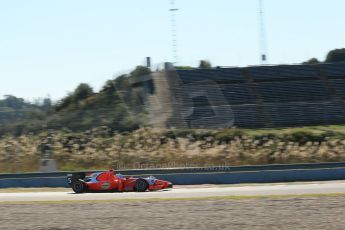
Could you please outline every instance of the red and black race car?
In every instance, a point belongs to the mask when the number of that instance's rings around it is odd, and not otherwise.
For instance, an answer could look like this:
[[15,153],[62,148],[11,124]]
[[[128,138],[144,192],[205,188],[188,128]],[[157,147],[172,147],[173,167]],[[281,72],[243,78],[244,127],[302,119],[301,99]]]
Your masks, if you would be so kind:
[[165,189],[174,187],[172,183],[167,181],[157,179],[153,177],[145,177],[141,178],[133,177],[126,177],[120,174],[116,174],[114,170],[110,169],[109,171],[92,173],[81,173],[69,174],[67,177],[68,184],[69,184],[75,193],[92,192],[103,191],[126,192],[133,192],[131,191],[139,192],[152,191]]

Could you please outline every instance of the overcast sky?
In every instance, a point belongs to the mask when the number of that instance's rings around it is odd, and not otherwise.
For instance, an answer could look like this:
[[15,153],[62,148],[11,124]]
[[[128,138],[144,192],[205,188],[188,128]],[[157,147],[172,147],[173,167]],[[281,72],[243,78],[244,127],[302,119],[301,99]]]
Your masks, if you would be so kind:
[[[137,65],[144,64],[145,56],[152,56],[154,64],[172,60],[170,17],[170,0],[49,0],[0,0],[0,95],[12,94],[29,100],[49,95],[55,100],[62,97],[82,82],[89,83],[97,90],[115,74],[124,72]],[[176,0],[176,6],[180,9],[177,14],[177,21],[179,65],[189,65],[196,66],[200,59],[207,59],[217,66],[242,66],[259,64],[258,0]],[[298,63],[313,57],[323,60],[330,49],[345,47],[345,0],[265,0],[267,40],[270,64]]]

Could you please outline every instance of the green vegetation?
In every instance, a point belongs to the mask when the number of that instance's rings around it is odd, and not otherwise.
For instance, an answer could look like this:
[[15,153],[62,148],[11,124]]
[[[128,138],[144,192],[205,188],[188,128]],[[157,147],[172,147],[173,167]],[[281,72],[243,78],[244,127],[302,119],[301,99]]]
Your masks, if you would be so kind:
[[[344,62],[345,62],[345,48],[341,49],[336,49],[332,50],[328,53],[324,62],[327,63]],[[316,58],[311,58],[311,59],[303,63],[304,64],[316,64],[323,63],[320,61]]]
[[303,63],[304,64],[310,64],[311,65],[316,64],[320,64],[321,62],[316,58],[311,58],[311,59]]
[[8,95],[2,100],[0,100],[0,136],[11,135],[18,136],[29,133],[38,134],[47,130],[68,130],[78,132],[89,130],[95,127],[106,126],[110,127],[112,131],[131,131],[139,128],[145,122],[146,114],[141,97],[143,87],[139,87],[134,84],[137,79],[151,72],[146,67],[138,66],[130,74],[117,77],[116,79],[107,81],[99,93],[95,93],[88,84],[82,83],[73,91],[53,105],[48,97],[41,102],[33,103],[25,102],[23,99]]
[[330,51],[327,56],[325,62],[331,63],[332,62],[344,62],[345,60],[345,49],[336,49],[331,51]]
[[205,60],[201,60],[199,64],[199,68],[204,69],[208,69],[212,67],[211,63],[209,61]]

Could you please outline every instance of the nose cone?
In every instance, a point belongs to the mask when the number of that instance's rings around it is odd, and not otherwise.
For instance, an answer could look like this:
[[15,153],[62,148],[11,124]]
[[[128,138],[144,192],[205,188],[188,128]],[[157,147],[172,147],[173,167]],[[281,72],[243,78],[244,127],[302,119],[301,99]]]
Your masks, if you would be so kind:
[[167,189],[168,188],[173,188],[173,184],[169,182],[168,185]]

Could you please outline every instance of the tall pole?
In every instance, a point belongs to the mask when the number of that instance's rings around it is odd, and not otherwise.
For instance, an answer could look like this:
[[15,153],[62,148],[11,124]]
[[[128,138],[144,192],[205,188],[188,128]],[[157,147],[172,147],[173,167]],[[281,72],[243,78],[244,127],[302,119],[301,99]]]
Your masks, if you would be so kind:
[[268,60],[267,51],[267,43],[266,34],[264,9],[264,0],[259,0],[259,20],[260,46],[260,58],[261,64],[267,64]]
[[177,38],[176,20],[175,16],[177,15],[175,15],[178,10],[175,6],[175,1],[173,0],[170,1],[171,6],[169,10],[171,14],[171,27],[172,45],[172,52],[173,62],[175,65],[178,61],[178,55]]

